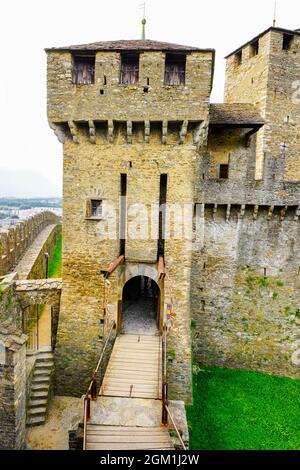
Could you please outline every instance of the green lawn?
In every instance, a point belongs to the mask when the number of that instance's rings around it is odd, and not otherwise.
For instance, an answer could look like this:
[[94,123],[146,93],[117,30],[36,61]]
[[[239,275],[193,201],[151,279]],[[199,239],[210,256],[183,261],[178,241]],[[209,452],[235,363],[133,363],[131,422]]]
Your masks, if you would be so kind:
[[60,278],[62,275],[62,235],[60,234],[57,240],[57,242],[53,253],[49,260],[48,275],[49,278]]
[[190,431],[190,448],[194,450],[300,450],[300,381],[276,377],[254,372],[216,368],[202,368],[193,378],[194,405],[186,407]]

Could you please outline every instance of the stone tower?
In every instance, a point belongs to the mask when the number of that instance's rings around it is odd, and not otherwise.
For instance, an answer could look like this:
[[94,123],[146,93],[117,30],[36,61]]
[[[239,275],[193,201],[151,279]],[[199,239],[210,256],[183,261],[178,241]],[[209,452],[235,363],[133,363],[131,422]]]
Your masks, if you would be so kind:
[[225,103],[251,103],[257,106],[267,123],[259,132],[256,159],[256,180],[262,180],[264,173],[266,156],[270,155],[275,158],[270,160],[273,165],[274,178],[280,178],[291,181],[300,181],[300,168],[297,156],[300,150],[299,136],[300,128],[300,84],[299,80],[300,74],[300,30],[293,31],[275,27],[271,27],[232,53],[227,58],[225,96]]
[[[146,40],[91,43],[86,45],[47,49],[48,63],[48,115],[50,126],[63,144],[63,286],[56,352],[56,384],[58,394],[79,395],[84,392],[96,364],[111,321],[115,320],[121,330],[124,287],[133,278],[146,278],[159,287],[157,327],[161,330],[167,314],[171,313],[172,323],[169,335],[169,370],[170,396],[187,400],[191,398],[190,280],[191,272],[191,237],[178,232],[178,210],[192,226],[192,209],[195,198],[195,181],[201,150],[206,144],[214,60],[214,51]],[[102,274],[115,259],[118,266],[107,280]],[[162,235],[168,224],[170,236]]]

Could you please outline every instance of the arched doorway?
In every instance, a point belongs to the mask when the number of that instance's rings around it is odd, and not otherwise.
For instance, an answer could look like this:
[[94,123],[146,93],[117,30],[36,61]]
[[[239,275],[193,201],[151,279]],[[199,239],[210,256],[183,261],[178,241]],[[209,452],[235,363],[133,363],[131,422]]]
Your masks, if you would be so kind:
[[156,282],[147,276],[136,276],[127,281],[123,288],[121,316],[121,333],[126,334],[134,334],[153,335],[157,332],[159,325],[160,289]]

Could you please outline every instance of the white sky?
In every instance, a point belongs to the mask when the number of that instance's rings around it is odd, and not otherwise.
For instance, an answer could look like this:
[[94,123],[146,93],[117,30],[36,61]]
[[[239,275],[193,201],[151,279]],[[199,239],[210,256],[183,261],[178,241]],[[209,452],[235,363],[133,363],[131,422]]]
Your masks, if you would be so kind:
[[[48,179],[56,189],[50,195],[60,195],[62,174],[62,149],[53,133],[48,127],[46,112],[46,60],[45,47],[60,46],[106,40],[139,38],[141,30],[140,24],[142,11],[139,7],[143,0],[111,0],[107,1],[95,0],[53,0],[49,1],[27,0],[11,0],[1,2],[0,30],[2,49],[1,47],[0,100],[1,112],[0,117],[1,133],[0,156],[0,176],[4,174],[3,169],[15,171],[24,170],[32,172]],[[159,40],[216,49],[216,69],[212,101],[223,101],[224,69],[224,56],[271,25],[274,11],[274,0],[147,0],[146,15],[147,19],[146,34],[148,39]],[[300,28],[300,2],[296,0],[277,0],[277,26],[292,29]],[[38,195],[45,196],[39,186],[43,187],[31,177],[28,191],[10,186],[12,194],[28,196]],[[8,195],[8,189],[2,185],[0,196]]]

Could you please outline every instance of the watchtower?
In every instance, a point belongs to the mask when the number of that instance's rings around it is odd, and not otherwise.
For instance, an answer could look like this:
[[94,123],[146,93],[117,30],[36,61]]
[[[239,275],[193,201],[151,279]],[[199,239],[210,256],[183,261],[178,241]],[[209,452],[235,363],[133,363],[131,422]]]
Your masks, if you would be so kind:
[[[59,393],[78,394],[84,392],[91,372],[95,366],[106,330],[113,318],[122,330],[124,317],[124,302],[132,300],[141,293],[147,297],[152,292],[157,312],[156,326],[159,333],[167,314],[172,317],[169,348],[171,396],[191,399],[190,282],[191,258],[191,240],[178,231],[178,217],[184,217],[185,206],[193,206],[196,169],[201,148],[206,142],[209,113],[209,99],[212,86],[214,51],[148,40],[135,40],[91,43],[84,45],[47,49],[48,61],[48,115],[50,126],[63,144],[64,151],[63,204],[63,286],[56,355],[56,381]],[[166,237],[166,224],[171,230]]]

